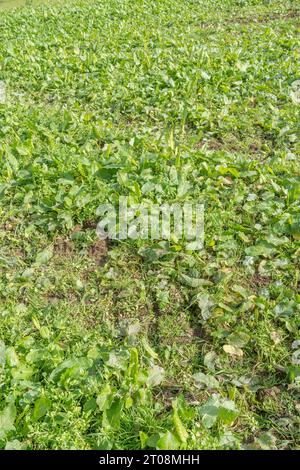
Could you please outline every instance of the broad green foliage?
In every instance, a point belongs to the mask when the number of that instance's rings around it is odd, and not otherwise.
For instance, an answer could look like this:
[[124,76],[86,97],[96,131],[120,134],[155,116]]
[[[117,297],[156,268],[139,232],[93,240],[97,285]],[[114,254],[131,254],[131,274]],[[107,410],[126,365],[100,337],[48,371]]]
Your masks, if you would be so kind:
[[[158,449],[299,448],[300,322],[299,267],[300,241],[299,88],[299,1],[267,0],[70,0],[0,12],[0,81],[5,83],[6,101],[0,105],[0,384],[0,447],[8,449]],[[118,204],[118,196],[127,196],[130,204],[196,201],[205,205],[205,247],[200,252],[173,236],[171,243],[144,240],[98,243],[94,228],[100,203]]]

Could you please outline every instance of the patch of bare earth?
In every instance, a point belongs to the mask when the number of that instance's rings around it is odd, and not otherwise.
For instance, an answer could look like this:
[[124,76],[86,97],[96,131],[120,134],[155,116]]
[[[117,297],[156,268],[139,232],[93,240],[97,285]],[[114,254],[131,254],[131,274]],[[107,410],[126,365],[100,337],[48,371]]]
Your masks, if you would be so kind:
[[93,261],[96,265],[100,265],[100,266],[104,265],[107,259],[108,247],[108,241],[106,240],[101,240],[99,239],[94,242],[88,249],[88,255]]
[[5,231],[10,232],[14,231],[17,227],[19,223],[19,222],[16,218],[12,217],[11,217],[0,226],[0,229]]
[[185,385],[181,383],[180,384],[174,380],[169,379],[165,383],[160,386],[160,390],[157,394],[157,398],[163,401],[167,410],[172,408],[172,402],[179,394],[183,395],[187,403],[191,405],[198,405],[202,403],[207,400],[208,396],[207,392],[203,390],[195,390],[193,391],[187,390]]
[[300,10],[290,10],[284,13],[277,12],[264,14],[255,16],[241,17],[234,17],[225,19],[222,23],[204,23],[204,22],[199,25],[201,29],[205,29],[216,28],[216,26],[237,25],[248,25],[258,23],[262,24],[278,20],[286,20],[296,18],[300,18]]
[[259,273],[255,273],[250,280],[250,284],[252,288],[256,290],[263,287],[267,287],[270,283],[271,282],[271,278],[267,276],[260,275]]
[[56,255],[69,257],[69,256],[74,254],[75,250],[74,243],[69,238],[65,237],[57,237],[54,242],[54,254]]
[[221,150],[224,144],[220,141],[216,139],[208,140],[203,139],[203,140],[199,142],[196,144],[196,148],[201,149],[201,148],[205,148],[209,150]]
[[256,143],[251,143],[249,146],[249,150],[252,154],[255,153],[253,154],[259,153],[260,149],[261,150],[260,146]]

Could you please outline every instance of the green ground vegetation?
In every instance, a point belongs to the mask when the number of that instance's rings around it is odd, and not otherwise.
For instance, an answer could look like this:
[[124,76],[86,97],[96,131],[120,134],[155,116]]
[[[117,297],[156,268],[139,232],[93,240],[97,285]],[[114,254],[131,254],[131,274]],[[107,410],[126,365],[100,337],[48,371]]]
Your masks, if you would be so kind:
[[[8,449],[294,449],[299,448],[300,401],[299,262],[300,219],[299,68],[300,1],[205,0],[70,0],[0,12],[0,80],[6,84],[6,100],[0,107],[0,447]],[[205,206],[205,245],[203,251],[188,250],[183,239],[157,243],[145,240],[101,241],[96,237],[97,207],[105,201],[117,206],[119,196],[127,196],[132,204],[201,201]]]

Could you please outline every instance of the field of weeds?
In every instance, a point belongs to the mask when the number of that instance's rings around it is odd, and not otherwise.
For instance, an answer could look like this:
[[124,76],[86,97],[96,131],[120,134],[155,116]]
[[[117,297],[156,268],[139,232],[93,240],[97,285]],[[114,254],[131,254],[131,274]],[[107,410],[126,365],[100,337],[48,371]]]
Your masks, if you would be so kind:
[[[2,0],[0,11],[0,449],[298,449],[300,430],[300,296],[299,292],[300,218],[300,148],[299,137],[300,83],[299,61],[300,1],[275,0],[68,0],[64,2],[22,2],[18,8]],[[204,245],[201,250],[172,234],[169,240],[134,239],[100,240],[95,232],[101,204],[116,206],[122,195],[132,207],[141,204],[200,203],[204,205]]]

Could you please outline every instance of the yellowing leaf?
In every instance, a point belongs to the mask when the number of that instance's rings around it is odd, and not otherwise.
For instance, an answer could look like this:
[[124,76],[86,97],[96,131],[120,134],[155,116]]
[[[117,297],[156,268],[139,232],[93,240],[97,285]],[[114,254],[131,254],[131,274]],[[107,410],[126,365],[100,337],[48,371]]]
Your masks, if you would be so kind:
[[223,350],[228,354],[232,356],[242,357],[243,355],[243,350],[237,347],[232,345],[227,344],[223,346]]

